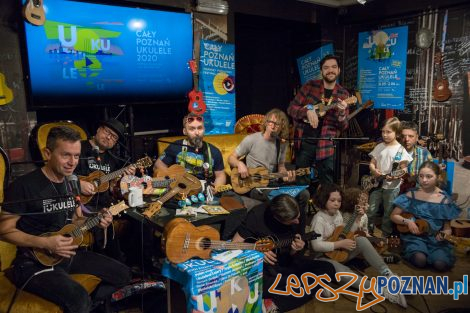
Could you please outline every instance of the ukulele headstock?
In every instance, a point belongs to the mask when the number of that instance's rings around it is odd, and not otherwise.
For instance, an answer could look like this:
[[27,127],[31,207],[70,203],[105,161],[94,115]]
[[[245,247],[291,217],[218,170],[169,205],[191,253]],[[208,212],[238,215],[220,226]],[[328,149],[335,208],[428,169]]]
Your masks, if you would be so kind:
[[256,251],[263,252],[267,252],[272,250],[275,248],[275,244],[273,240],[268,238],[262,238],[258,240],[255,242]]

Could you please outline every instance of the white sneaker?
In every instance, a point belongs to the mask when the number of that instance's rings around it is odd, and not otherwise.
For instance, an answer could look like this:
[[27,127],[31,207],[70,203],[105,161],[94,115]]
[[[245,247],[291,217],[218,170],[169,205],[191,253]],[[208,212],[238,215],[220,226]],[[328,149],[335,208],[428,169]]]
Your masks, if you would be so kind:
[[[386,299],[392,303],[398,304],[404,308],[407,308],[407,303],[404,295],[400,293],[394,294],[392,294],[389,292],[387,287],[385,287],[383,293],[383,295]],[[400,279],[400,277],[391,273],[386,276],[390,278],[390,277],[394,276]],[[395,289],[397,288],[392,288]]]

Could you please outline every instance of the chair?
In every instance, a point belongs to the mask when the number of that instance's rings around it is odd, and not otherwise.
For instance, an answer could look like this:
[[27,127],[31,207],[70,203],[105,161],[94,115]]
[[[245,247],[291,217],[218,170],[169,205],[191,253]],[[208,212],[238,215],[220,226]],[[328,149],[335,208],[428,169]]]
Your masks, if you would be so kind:
[[51,122],[47,123],[39,124],[34,127],[32,131],[29,139],[29,143],[31,154],[33,160],[45,160],[44,148],[46,147],[46,143],[47,137],[51,128],[58,126],[67,126],[78,131],[80,134],[82,140],[87,140],[88,136],[84,129],[78,125],[71,121],[59,121],[55,122]]
[[5,151],[0,146],[0,203],[2,203],[4,198],[4,190],[7,186],[10,176],[10,164],[8,156]]
[[[0,240],[0,312],[7,312],[11,302],[15,294],[16,288],[7,277],[6,273],[8,272],[10,266],[16,255],[16,246]],[[11,308],[10,312],[22,312],[35,313],[44,312],[57,313],[62,312],[61,308],[53,303],[22,290],[17,296]],[[4,190],[9,180],[10,170],[10,165],[8,157],[4,150],[0,147],[0,203],[2,203],[4,198]],[[101,280],[96,276],[84,274],[71,275],[71,277],[85,287],[89,294],[94,290]]]
[[235,125],[235,133],[248,134],[255,133],[261,131],[261,125],[263,124],[264,120],[264,115],[260,114],[250,114],[245,116],[244,116],[237,121]]

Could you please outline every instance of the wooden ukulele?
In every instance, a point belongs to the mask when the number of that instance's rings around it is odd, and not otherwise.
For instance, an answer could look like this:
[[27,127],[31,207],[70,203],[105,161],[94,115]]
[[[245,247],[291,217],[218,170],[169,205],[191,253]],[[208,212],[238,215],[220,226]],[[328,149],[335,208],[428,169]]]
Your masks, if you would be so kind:
[[27,0],[27,1],[23,7],[23,15],[26,20],[30,23],[36,26],[40,26],[44,24],[45,22],[45,12],[43,6],[43,1],[41,0]]
[[[289,175],[286,173],[269,173],[268,169],[262,167],[252,168],[248,168],[249,177],[245,178],[241,178],[238,172],[238,168],[234,167],[231,172],[231,181],[233,189],[236,193],[243,194],[248,193],[252,188],[267,187],[270,181],[278,179],[283,177],[287,177]],[[310,175],[310,168],[298,168],[295,172],[297,176]]]
[[176,177],[184,175],[186,173],[186,169],[182,166],[178,164],[174,164],[167,168],[163,168],[159,169],[155,172],[153,177],[155,178],[166,179],[172,179]]
[[[57,232],[44,233],[40,237],[49,237],[57,235],[62,235],[66,237],[72,237],[73,239],[72,245],[76,245],[80,246],[83,241],[84,235],[86,235],[88,231],[99,224],[101,219],[103,215],[100,213],[94,217],[87,218],[84,223],[79,225],[75,224],[69,224],[65,225],[62,229]],[[38,261],[45,266],[53,266],[59,263],[63,260],[63,257],[57,255],[49,252],[48,250],[39,248],[33,248],[32,250],[33,254]],[[108,210],[113,216],[118,214],[129,207],[122,201],[115,205],[111,206]]]
[[3,73],[0,73],[0,105],[4,105],[10,103],[14,98],[12,90],[6,85],[6,82],[5,77]]
[[[401,178],[407,173],[407,171],[403,169],[395,169],[389,174],[384,174],[380,176],[376,177],[371,175],[364,175],[361,179],[361,188],[364,190],[370,190],[374,188],[378,188],[388,176],[392,177],[392,179],[396,179]],[[400,163],[395,163],[393,167],[397,167],[395,164],[399,164]]]
[[[93,184],[94,186],[94,191],[98,193],[103,192],[109,189],[109,181],[117,178],[123,174],[127,169],[133,166],[136,167],[148,167],[153,164],[152,159],[148,157],[141,158],[137,162],[119,170],[106,174],[100,170],[92,172],[87,176],[79,176],[79,179]],[[80,198],[82,203],[85,204],[89,202],[93,197],[94,195],[87,196],[82,194]]]
[[261,239],[254,243],[235,243],[224,241],[220,241],[220,234],[215,228],[205,225],[196,227],[184,218],[173,218],[166,226],[162,238],[162,249],[171,263],[180,263],[194,257],[198,257],[204,259],[209,259],[212,249],[234,250],[238,249],[255,250],[265,252],[272,250],[275,244],[270,240],[266,239]]
[[452,229],[452,233],[456,235],[455,236],[459,237],[463,237],[470,238],[470,221],[468,218],[467,220],[461,219],[457,219],[451,221],[450,225]]
[[[193,257],[198,257],[204,259],[209,259],[212,249],[233,250],[239,249],[250,250],[255,250],[263,252],[289,247],[294,239],[294,236],[279,239],[271,237],[259,238],[260,239],[249,238],[244,242],[240,243],[236,243],[224,241],[220,241],[220,235],[218,231],[212,227],[205,225],[196,227],[184,218],[175,218],[168,223],[165,227],[162,239],[162,249],[166,254],[167,258],[174,263],[181,263]],[[310,232],[301,237],[304,241],[311,240],[320,236],[314,232]]]
[[454,245],[457,249],[467,248],[470,247],[470,238],[463,238],[456,236],[450,235],[443,232],[439,232],[440,236],[445,240],[449,242]]
[[160,211],[163,204],[175,196],[180,199],[185,198],[190,195],[196,194],[201,191],[202,187],[201,182],[197,178],[192,175],[185,173],[184,175],[177,177],[175,181],[170,184],[170,190],[155,202],[151,203],[147,209],[143,213],[147,218],[151,218],[152,216],[156,214]]
[[[404,211],[401,215],[404,219],[408,219],[414,222],[415,222],[418,227],[420,233],[418,234],[423,234],[428,232],[429,230],[429,225],[427,221],[423,219],[416,219],[416,218],[413,214],[405,212]],[[397,224],[396,223],[397,229],[398,231],[402,233],[408,233],[409,229],[407,225]]]
[[198,68],[197,64],[195,60],[191,60],[189,63],[190,68],[193,74],[193,81],[194,85],[193,89],[188,94],[189,99],[188,110],[190,112],[200,115],[204,114],[206,110],[206,105],[203,99],[203,93],[199,90],[198,85]]
[[444,76],[442,53],[438,52],[435,57],[436,71],[436,79],[434,83],[433,93],[433,97],[435,101],[441,102],[446,101],[452,96],[452,92],[449,88],[449,84],[448,80]]
[[372,106],[373,106],[374,102],[371,100],[367,100],[362,106],[358,108],[353,112],[347,116],[347,119],[348,121],[355,117],[358,114],[364,110]]
[[[324,117],[329,110],[334,108],[337,107],[338,103],[333,103],[329,105],[325,105],[322,101],[318,103],[313,105],[313,108],[316,112],[319,118],[320,118]],[[356,103],[357,101],[357,97],[353,96],[352,96],[345,99],[343,100],[349,105],[351,105]],[[307,119],[302,120],[306,123],[308,123]],[[336,101],[341,102],[341,98]]]

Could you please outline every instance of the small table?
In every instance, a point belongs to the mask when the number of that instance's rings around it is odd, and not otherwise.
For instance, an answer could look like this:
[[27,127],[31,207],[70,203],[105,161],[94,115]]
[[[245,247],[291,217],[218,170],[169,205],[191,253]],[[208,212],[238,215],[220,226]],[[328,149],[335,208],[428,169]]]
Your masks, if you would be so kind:
[[[126,211],[129,216],[152,227],[161,232],[163,232],[165,225],[171,220],[176,217],[176,210],[164,207],[163,206],[159,213],[153,216],[149,219],[143,215],[144,208],[137,207],[133,208],[130,208]],[[246,208],[239,209],[232,210],[230,214],[218,215],[208,215],[210,214],[199,213],[195,216],[177,216],[185,218],[189,221],[195,226],[208,225],[220,224],[220,233],[223,234],[225,230],[226,222],[228,218],[238,218],[246,216]]]

